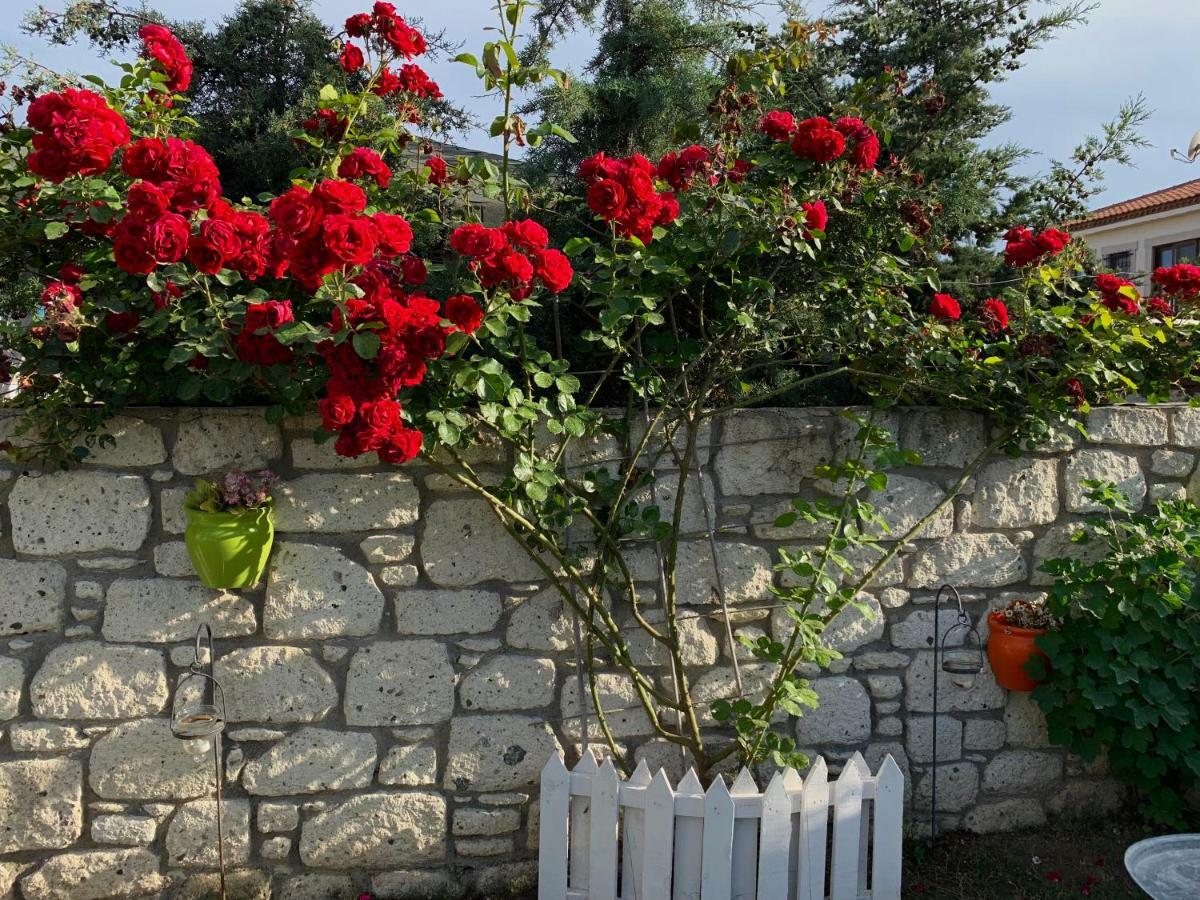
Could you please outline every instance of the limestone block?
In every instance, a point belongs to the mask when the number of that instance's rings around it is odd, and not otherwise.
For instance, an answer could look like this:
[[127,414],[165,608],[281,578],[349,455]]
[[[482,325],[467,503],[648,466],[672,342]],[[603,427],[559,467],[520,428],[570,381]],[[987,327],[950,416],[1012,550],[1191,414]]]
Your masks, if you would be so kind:
[[412,553],[415,547],[415,537],[410,534],[382,534],[368,536],[358,545],[369,563],[378,564],[398,563],[407,559]]
[[367,453],[357,457],[348,457],[337,455],[335,448],[335,441],[332,439],[318,443],[312,437],[292,437],[289,443],[291,448],[293,467],[297,469],[351,470],[379,465],[377,454]]
[[1021,581],[1026,575],[1026,565],[1018,547],[1004,534],[991,533],[987,534],[957,534],[927,546],[919,552],[914,560],[909,583],[913,587],[933,589],[946,582],[967,587],[997,587]]
[[250,721],[268,723],[312,722],[323,718],[338,702],[337,688],[327,671],[309,652],[295,647],[262,646],[237,649],[219,657],[216,663],[216,677],[223,684],[228,706],[228,720],[232,722]]
[[937,409],[906,410],[902,416],[901,443],[902,448],[921,454],[923,465],[962,469],[978,456],[987,444],[985,423],[982,417],[974,413]]
[[91,821],[91,836],[95,843],[123,846],[145,846],[153,843],[157,829],[157,822],[153,817],[147,816],[114,814],[98,816]]
[[511,613],[505,637],[507,645],[514,648],[548,651],[565,651],[573,647],[573,630],[570,617],[574,616],[574,610],[566,611],[560,595],[556,589],[548,588],[526,599],[520,600]]
[[[911,761],[918,763],[930,763],[933,759],[934,716],[910,716],[906,722],[906,750]],[[937,759],[938,763],[956,760],[962,758],[964,729],[961,721],[949,716],[938,716],[937,721]]]
[[395,592],[396,625],[398,633],[417,635],[474,634],[489,632],[496,626],[502,611],[502,600],[499,594],[482,590],[418,590],[408,589]]
[[380,784],[404,786],[408,787],[431,785],[437,783],[437,748],[430,744],[394,745],[380,763],[378,778]]
[[[939,812],[955,813],[967,810],[977,800],[980,779],[978,769],[972,763],[960,761],[939,766],[937,770],[937,808]],[[928,810],[932,799],[933,778],[931,773],[926,773],[917,784],[914,803],[918,808]]]
[[14,718],[18,715],[25,670],[24,664],[20,660],[9,657],[0,657],[0,721]]
[[487,836],[511,833],[520,826],[520,811],[514,808],[482,808],[460,807],[453,812],[452,833],[456,836]]
[[85,748],[90,744],[90,739],[75,726],[41,722],[12,723],[9,729],[9,739],[12,749],[17,752],[56,753]]
[[552,660],[511,655],[501,655],[490,658],[465,676],[459,689],[459,695],[463,708],[472,711],[486,711],[532,709],[545,706],[553,701],[555,694],[555,667]]
[[1088,513],[1100,511],[1102,507],[1085,497],[1088,489],[1083,483],[1089,480],[1111,482],[1128,498],[1135,509],[1140,508],[1145,498],[1147,488],[1145,476],[1140,467],[1137,457],[1126,453],[1096,449],[1079,450],[1067,460],[1065,472],[1066,496],[1066,509],[1071,512]]
[[1040,801],[1033,799],[1011,799],[980,804],[966,814],[962,823],[966,830],[979,834],[985,834],[1034,828],[1046,823],[1045,811]]
[[248,598],[230,592],[209,589],[198,582],[164,578],[118,579],[108,588],[102,632],[108,641],[159,643],[192,640],[200,623],[209,623],[216,638],[252,635],[256,630],[257,624],[253,604]]
[[82,794],[82,769],[80,761],[61,757],[44,759],[19,759],[0,762],[0,853],[66,848],[81,836],[83,819]]
[[[986,665],[969,690],[956,686],[950,674],[938,669],[939,712],[964,712],[1002,708],[1005,703],[1005,692],[996,682],[991,670]],[[932,700],[934,667],[932,650],[918,653],[905,673],[906,689],[906,703],[908,711],[930,713],[933,709]]]
[[1168,443],[1168,417],[1164,410],[1125,407],[1102,407],[1091,410],[1085,422],[1085,427],[1092,442],[1098,443],[1156,447]]
[[988,719],[969,719],[964,724],[964,736],[963,741],[964,749],[971,751],[996,750],[1003,746],[1006,740],[1006,729],[1004,721]]
[[512,715],[483,715],[479,716],[457,716],[451,721],[448,760],[443,784],[448,790],[469,791],[511,790],[531,787],[537,784],[540,772],[550,754],[561,750],[558,742],[544,718]]
[[308,727],[296,732],[272,746],[262,755],[246,763],[242,775],[243,788],[251,795],[279,796],[294,794],[308,794],[367,787],[371,783],[376,761],[376,741],[370,733],[344,732]]
[[366,636],[378,631],[385,603],[383,595],[367,570],[332,547],[289,542],[283,542],[275,549],[267,584],[264,608],[264,634],[274,640],[316,639],[345,636]]
[[167,577],[190,577],[194,576],[194,570],[184,542],[179,540],[155,546],[153,551],[154,567],[158,574]]
[[[166,852],[170,864],[182,867],[214,868],[218,865],[217,842],[217,801],[207,799],[198,799],[182,804],[169,823],[166,838]],[[250,849],[249,801],[242,799],[223,799],[221,803],[222,829],[226,865],[236,866],[248,862]]]
[[984,790],[997,793],[1031,792],[1045,789],[1061,779],[1063,772],[1063,761],[1060,754],[1030,750],[1008,750],[997,754],[986,766],[983,779]]
[[144,467],[158,465],[166,461],[166,451],[161,432],[153,423],[140,419],[127,416],[114,416],[106,422],[99,434],[111,437],[112,441],[97,442],[89,450],[89,455],[83,460],[84,464],[113,468],[130,467]]
[[213,791],[213,780],[211,746],[206,740],[181,740],[172,734],[169,721],[165,719],[144,719],[120,724],[97,741],[91,751],[89,765],[89,785],[98,796],[108,799],[168,800],[198,797]]
[[450,719],[454,706],[454,674],[445,645],[430,639],[375,643],[357,650],[351,660],[346,680],[345,713],[347,724],[358,726],[436,724]]
[[144,478],[133,475],[118,475],[100,471],[73,470],[18,478],[8,498],[16,552],[37,556],[61,556],[106,551],[135,551],[141,547],[147,536],[150,523],[150,493]]
[[[868,495],[867,499],[874,504],[890,530],[890,534],[880,534],[881,539],[900,539],[923,517],[932,511],[945,496],[945,491],[940,485],[923,479],[890,473],[886,489]],[[914,537],[921,538],[936,538],[948,536],[953,530],[953,505],[948,505]]]
[[411,477],[391,472],[374,474],[309,474],[287,481],[276,490],[275,525],[279,532],[346,533],[403,528],[416,522],[418,509],[418,494]]
[[524,550],[503,528],[486,502],[478,498],[437,500],[429,505],[423,516],[424,529],[420,544],[420,554],[425,573],[435,584],[446,587],[464,587],[491,580],[514,582],[534,581],[545,576]]
[[429,792],[412,791],[401,793],[373,793],[355,796],[309,819],[302,830],[299,848],[300,856],[305,865],[326,868],[383,868],[439,861],[445,856],[446,802],[441,795]]
[[1065,521],[1051,526],[1035,541],[1033,549],[1033,571],[1030,577],[1031,585],[1048,585],[1053,583],[1054,577],[1042,570],[1042,564],[1049,559],[1063,558],[1090,561],[1096,561],[1104,555],[1105,547],[1102,541],[1092,539],[1085,543],[1075,543],[1071,538],[1083,529],[1083,523],[1078,521]]
[[805,746],[827,744],[856,745],[869,740],[871,733],[871,707],[870,700],[862,684],[853,678],[840,676],[815,679],[810,685],[820,698],[816,709],[806,709],[804,715],[797,720],[796,727],[797,740]]
[[1050,746],[1047,723],[1044,713],[1030,694],[1015,692],[1009,696],[1004,719],[1008,744],[1019,747],[1045,748]]
[[121,719],[156,714],[164,709],[169,698],[163,655],[157,651],[138,647],[109,645],[94,641],[77,641],[57,646],[48,653],[31,683],[30,694],[34,715],[50,719]]
[[740,410],[722,417],[722,435],[716,456],[715,469],[722,493],[727,496],[749,496],[763,494],[796,494],[804,480],[812,478],[814,467],[828,463],[833,455],[833,439],[842,420],[830,415],[819,415],[800,409]]
[[[717,545],[717,556],[727,603],[734,604],[760,601],[770,597],[774,561],[770,553],[763,548],[743,543],[719,541]],[[676,597],[679,604],[706,604],[715,602],[717,583],[710,546],[707,540],[680,542],[676,563]]]
[[[595,675],[600,706],[605,712],[605,718],[613,735],[618,738],[647,735],[653,732],[648,716],[639,701],[629,677],[623,673],[602,673]],[[578,695],[578,684],[576,678],[568,678],[564,684],[561,699],[562,731],[569,738],[581,737],[583,726]],[[592,741],[604,740],[595,712],[595,707],[590,689],[585,688],[585,700],[588,713],[588,731]]]
[[1192,407],[1182,407],[1172,411],[1173,444],[1187,448],[1200,449],[1200,408]]
[[1151,471],[1155,474],[1170,477],[1182,477],[1191,473],[1195,465],[1195,455],[1187,452],[1158,449],[1152,454]]
[[166,879],[159,874],[159,858],[148,849],[136,848],[117,850],[86,850],[59,854],[51,857],[40,867],[20,880],[22,896],[31,900],[107,900],[118,897],[130,897],[160,894],[167,885]]
[[186,475],[206,475],[237,469],[249,471],[267,467],[282,456],[282,442],[278,427],[267,422],[262,414],[256,411],[243,413],[228,411],[203,413],[179,423],[172,456],[175,469]]
[[1004,459],[990,464],[978,475],[973,512],[973,525],[980,527],[1016,528],[1053,522],[1058,517],[1057,460],[1023,458],[1019,459]]
[[0,581],[5,587],[0,596],[0,636],[22,634],[54,630],[61,626],[65,599],[66,571],[60,564],[48,562],[24,562],[0,558]]
[[[877,640],[883,636],[886,626],[880,602],[871,594],[861,593],[855,599],[866,607],[867,613],[852,605],[845,606],[827,625],[821,637],[826,644],[844,654],[849,655],[863,646]],[[772,631],[775,638],[786,642],[796,624],[784,609],[775,609],[772,614]],[[810,610],[816,615],[824,615],[826,608],[824,604],[818,604]]]

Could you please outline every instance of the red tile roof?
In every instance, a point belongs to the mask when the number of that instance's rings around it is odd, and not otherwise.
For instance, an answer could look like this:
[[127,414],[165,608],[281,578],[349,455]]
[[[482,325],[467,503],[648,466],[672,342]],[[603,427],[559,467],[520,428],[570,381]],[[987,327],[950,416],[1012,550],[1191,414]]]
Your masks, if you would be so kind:
[[1195,179],[1167,188],[1103,207],[1093,211],[1084,218],[1067,224],[1068,231],[1077,231],[1141,217],[1152,214],[1200,204],[1200,179]]

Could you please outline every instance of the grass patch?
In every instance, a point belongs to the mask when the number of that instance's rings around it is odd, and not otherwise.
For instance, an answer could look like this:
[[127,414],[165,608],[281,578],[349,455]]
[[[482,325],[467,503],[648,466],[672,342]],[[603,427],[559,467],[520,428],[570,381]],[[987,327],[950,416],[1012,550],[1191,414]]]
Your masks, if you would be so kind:
[[1059,820],[1042,828],[994,835],[949,834],[941,836],[934,848],[919,840],[906,843],[903,875],[904,897],[914,900],[1060,900],[1084,896],[1104,900],[1147,897],[1130,879],[1124,869],[1124,852],[1131,843],[1162,832],[1134,819],[1108,818],[1101,820]]

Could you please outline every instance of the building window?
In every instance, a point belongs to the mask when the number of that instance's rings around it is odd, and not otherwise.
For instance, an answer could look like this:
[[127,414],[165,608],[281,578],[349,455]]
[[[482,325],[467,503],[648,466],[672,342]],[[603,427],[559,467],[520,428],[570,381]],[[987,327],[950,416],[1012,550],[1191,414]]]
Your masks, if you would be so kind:
[[1108,270],[1124,275],[1132,274],[1133,264],[1133,252],[1128,250],[1106,254],[1103,259],[1104,265]]
[[1162,267],[1169,267],[1183,263],[1190,263],[1196,261],[1198,245],[1197,238],[1154,247],[1153,254],[1153,263],[1155,268]]

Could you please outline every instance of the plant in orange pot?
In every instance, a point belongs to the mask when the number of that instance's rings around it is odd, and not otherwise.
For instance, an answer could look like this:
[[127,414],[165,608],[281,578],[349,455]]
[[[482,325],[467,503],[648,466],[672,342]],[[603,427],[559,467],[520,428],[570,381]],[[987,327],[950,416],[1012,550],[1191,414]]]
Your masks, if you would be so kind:
[[1035,646],[1036,639],[1058,624],[1043,600],[1016,599],[989,614],[988,659],[998,683],[1007,690],[1030,693],[1041,681],[1030,674],[1028,665],[1035,657],[1044,665],[1048,663],[1045,654]]

